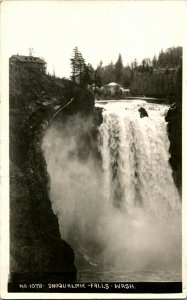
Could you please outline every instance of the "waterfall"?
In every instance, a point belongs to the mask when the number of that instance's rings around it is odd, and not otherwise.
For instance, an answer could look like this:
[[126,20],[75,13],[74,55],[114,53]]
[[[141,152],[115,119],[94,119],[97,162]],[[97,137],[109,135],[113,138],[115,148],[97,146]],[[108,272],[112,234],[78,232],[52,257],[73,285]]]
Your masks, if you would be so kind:
[[146,211],[165,217],[179,208],[180,204],[178,192],[173,181],[171,168],[169,164],[169,142],[167,134],[167,125],[164,118],[164,113],[168,107],[150,105],[146,108],[150,117],[139,118],[138,105],[127,107],[119,106],[115,104],[109,104],[103,113],[103,123],[100,128],[102,161],[104,182],[104,195],[107,199],[107,201],[111,201],[111,205],[117,206],[126,213],[131,214],[137,207],[142,208]]
[[[51,200],[54,213],[57,215],[62,238],[68,241],[72,246],[76,255],[76,264],[82,272],[90,270],[90,274],[97,274],[104,271],[113,272],[137,271],[147,272],[151,270],[157,272],[181,272],[181,204],[178,192],[172,177],[172,170],[169,163],[169,143],[165,118],[168,107],[163,105],[149,104],[143,101],[119,101],[121,102],[100,103],[96,104],[103,109],[103,122],[99,128],[98,149],[101,155],[101,159],[93,155],[90,148],[85,156],[79,155],[89,147],[85,136],[90,130],[92,123],[91,119],[83,120],[79,116],[70,118],[63,126],[55,125],[49,128],[44,138],[43,147],[51,180]],[[141,118],[138,109],[144,106],[149,116]]]

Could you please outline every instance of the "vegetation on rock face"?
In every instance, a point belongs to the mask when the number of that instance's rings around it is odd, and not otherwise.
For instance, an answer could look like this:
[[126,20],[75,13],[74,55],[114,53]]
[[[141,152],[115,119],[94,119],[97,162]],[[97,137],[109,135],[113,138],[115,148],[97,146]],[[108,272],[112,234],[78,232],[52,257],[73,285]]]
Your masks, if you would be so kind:
[[50,180],[47,173],[47,168],[41,147],[42,139],[45,132],[46,124],[55,113],[59,107],[63,106],[73,98],[73,101],[65,108],[65,113],[75,113],[80,111],[84,114],[89,114],[93,109],[94,99],[90,94],[79,86],[67,80],[63,80],[43,74],[39,74],[33,71],[26,70],[22,72],[16,72],[10,68],[10,254],[11,258],[10,269],[12,275],[10,280],[26,280],[30,275],[30,278],[37,278],[46,272],[51,272],[50,277],[54,274],[59,273],[61,280],[71,281],[76,279],[76,270],[74,264],[74,254],[72,249],[66,242],[61,239],[59,229],[57,217],[53,214],[49,194]]

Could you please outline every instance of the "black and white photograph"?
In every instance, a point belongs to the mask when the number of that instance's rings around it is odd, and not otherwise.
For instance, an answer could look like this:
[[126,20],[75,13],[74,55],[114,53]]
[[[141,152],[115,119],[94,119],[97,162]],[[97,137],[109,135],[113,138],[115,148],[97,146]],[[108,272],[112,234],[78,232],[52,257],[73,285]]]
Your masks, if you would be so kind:
[[1,161],[2,207],[1,211],[2,229],[2,250],[1,275],[2,299],[107,299],[170,297],[176,299],[185,297],[186,242],[184,238],[185,232],[185,178],[184,157],[186,144],[184,139],[186,76],[185,68],[186,64],[187,1],[52,1],[6,0],[1,2],[1,88],[2,94],[1,125]]

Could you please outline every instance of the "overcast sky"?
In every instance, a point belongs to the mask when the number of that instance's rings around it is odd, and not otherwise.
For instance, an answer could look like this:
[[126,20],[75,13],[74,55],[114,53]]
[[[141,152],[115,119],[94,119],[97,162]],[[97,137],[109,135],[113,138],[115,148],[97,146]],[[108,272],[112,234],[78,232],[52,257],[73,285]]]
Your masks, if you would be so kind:
[[120,52],[121,53],[124,64],[130,63],[136,57],[140,63],[146,57],[152,58],[154,54],[158,54],[161,48],[166,49],[173,46],[183,46],[186,39],[187,31],[187,1],[74,1],[5,1],[2,6],[3,18],[2,20],[4,37],[3,41],[5,50],[8,57],[14,54],[28,55],[30,46],[34,49],[35,56],[43,57],[48,63],[48,71],[52,73],[54,67],[56,75],[70,77],[70,60],[73,48],[77,45],[87,63],[91,63],[95,68],[101,59],[105,65],[112,61],[115,63]]

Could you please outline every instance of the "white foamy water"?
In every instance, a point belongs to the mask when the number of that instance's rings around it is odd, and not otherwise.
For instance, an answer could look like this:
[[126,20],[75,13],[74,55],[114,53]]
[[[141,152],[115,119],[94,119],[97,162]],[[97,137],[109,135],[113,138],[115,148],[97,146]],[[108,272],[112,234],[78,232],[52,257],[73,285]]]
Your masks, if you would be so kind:
[[[164,218],[179,209],[180,203],[179,196],[172,177],[172,171],[169,162],[169,142],[167,134],[167,125],[164,118],[168,108],[165,106],[153,104],[148,104],[143,101],[133,102],[114,103],[105,105],[103,115],[103,123],[100,127],[102,161],[103,165],[104,185],[104,194],[107,201],[111,201],[112,205],[117,205],[122,210],[128,213],[133,213],[134,209],[143,207],[144,211],[149,211],[160,216],[164,215]],[[149,117],[140,118],[138,110],[139,106],[145,107]]]
[[[127,101],[115,102],[97,102],[96,106],[103,107],[103,122],[100,126],[99,131],[98,147],[101,154],[101,159],[96,158],[91,152],[83,159],[80,155],[80,146],[82,151],[87,147],[87,143],[83,135],[90,130],[91,123],[89,119],[83,120],[79,117],[73,117],[63,126],[59,127],[55,125],[48,130],[44,139],[43,146],[51,180],[51,198],[53,210],[58,217],[61,236],[71,244],[76,254],[76,265],[79,271],[79,281],[126,281],[130,280],[135,281],[180,281],[181,277],[181,205],[179,195],[172,177],[172,172],[169,162],[169,142],[167,134],[167,125],[164,118],[168,107],[156,104],[150,104],[143,101]],[[140,118],[138,109],[143,106],[148,113],[149,117]]]

